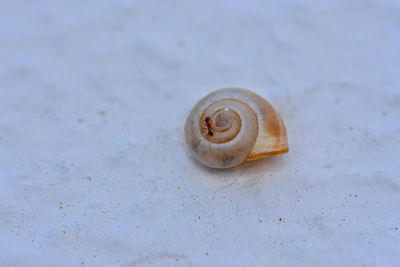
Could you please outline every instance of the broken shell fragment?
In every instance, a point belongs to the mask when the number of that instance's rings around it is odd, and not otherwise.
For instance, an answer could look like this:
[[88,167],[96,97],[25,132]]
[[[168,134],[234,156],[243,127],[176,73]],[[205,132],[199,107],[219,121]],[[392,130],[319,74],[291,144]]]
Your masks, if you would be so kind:
[[288,152],[288,143],[287,136],[284,124],[279,115],[265,99],[258,95],[248,90],[235,88],[228,88],[215,91],[209,94],[200,100],[191,111],[187,119],[185,127],[185,136],[189,149],[196,160],[209,167],[214,168],[228,168],[236,166],[246,160],[253,160],[269,156],[276,155]]

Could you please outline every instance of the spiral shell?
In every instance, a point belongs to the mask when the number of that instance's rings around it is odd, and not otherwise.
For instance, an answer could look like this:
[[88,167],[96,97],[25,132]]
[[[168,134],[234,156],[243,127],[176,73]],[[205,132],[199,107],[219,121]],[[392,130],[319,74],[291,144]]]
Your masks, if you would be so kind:
[[253,160],[269,156],[288,152],[288,145],[287,136],[284,124],[280,117],[266,100],[260,96],[248,90],[235,88],[228,88],[215,91],[201,99],[192,110],[188,117],[185,127],[185,135],[189,148],[196,159],[205,165],[212,168],[227,168],[235,166],[246,160]]

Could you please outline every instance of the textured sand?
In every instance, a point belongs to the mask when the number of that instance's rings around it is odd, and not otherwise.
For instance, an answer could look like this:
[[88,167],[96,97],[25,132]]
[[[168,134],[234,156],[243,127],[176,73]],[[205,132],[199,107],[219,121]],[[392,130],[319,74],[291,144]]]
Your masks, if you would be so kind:
[[[0,266],[345,266],[397,266],[400,258],[400,1],[347,0],[339,1],[181,1],[103,1],[3,0],[0,4]],[[230,86],[248,88],[267,98],[281,114],[288,130],[290,154],[248,163],[232,170],[214,171],[204,168],[189,158],[184,143],[183,128],[188,112],[201,97],[215,89]]]

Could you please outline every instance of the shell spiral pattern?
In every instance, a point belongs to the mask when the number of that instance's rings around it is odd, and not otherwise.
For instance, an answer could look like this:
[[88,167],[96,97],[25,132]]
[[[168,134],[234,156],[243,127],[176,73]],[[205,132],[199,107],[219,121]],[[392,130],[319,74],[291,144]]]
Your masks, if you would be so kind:
[[245,89],[229,88],[215,91],[201,99],[192,110],[186,122],[185,129],[185,136],[193,157],[206,166],[213,168],[227,168],[235,166],[246,160],[250,160],[287,152],[288,150],[286,131],[282,121],[279,116],[265,99]]

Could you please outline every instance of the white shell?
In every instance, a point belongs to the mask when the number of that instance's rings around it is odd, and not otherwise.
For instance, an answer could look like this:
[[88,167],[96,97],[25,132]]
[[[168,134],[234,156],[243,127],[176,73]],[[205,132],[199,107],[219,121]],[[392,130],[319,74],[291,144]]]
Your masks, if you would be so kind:
[[193,156],[199,161],[205,165],[212,168],[227,168],[235,166],[246,160],[252,160],[288,152],[288,145],[287,136],[284,124],[280,117],[266,100],[260,96],[248,90],[235,88],[228,88],[215,91],[201,99],[192,110],[188,117],[185,127],[185,137]]

